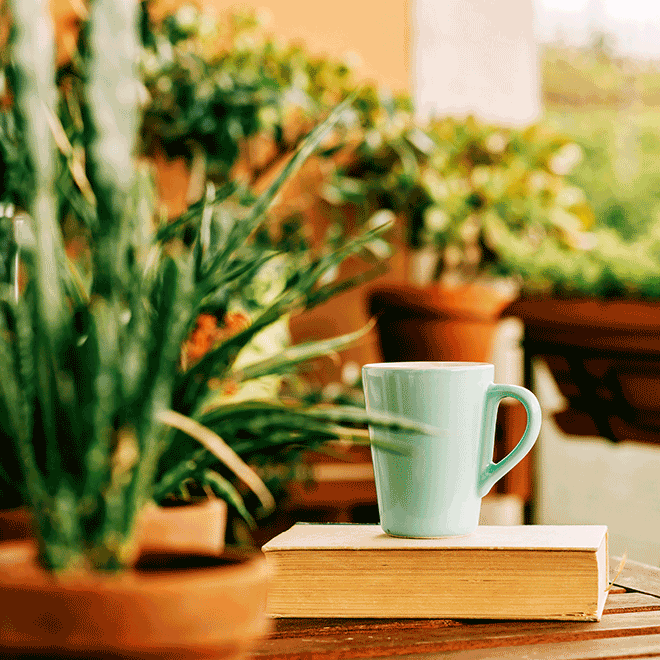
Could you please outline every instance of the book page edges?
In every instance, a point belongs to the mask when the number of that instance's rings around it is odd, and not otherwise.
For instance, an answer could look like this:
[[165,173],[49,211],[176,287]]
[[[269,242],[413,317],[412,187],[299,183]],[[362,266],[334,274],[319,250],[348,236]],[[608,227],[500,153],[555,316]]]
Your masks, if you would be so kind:
[[[438,593],[422,589],[418,595],[423,596],[424,606],[419,605],[419,598],[410,601],[409,597],[416,594],[406,592],[386,599],[381,589],[398,591],[397,583],[390,584],[382,579],[386,567],[376,565],[376,582],[371,577],[363,580],[369,601],[359,605],[361,598],[346,600],[345,583],[340,582],[348,576],[367,575],[370,571],[350,566],[347,559],[350,553],[338,551],[345,558],[336,562],[331,559],[335,552],[321,551],[325,559],[320,564],[310,563],[317,555],[312,551],[301,566],[296,557],[297,553],[277,552],[267,554],[266,558],[278,577],[269,592],[267,612],[274,617],[400,618],[421,618],[492,619],[600,621],[607,596],[609,583],[608,539],[606,533],[597,551],[569,553],[581,557],[579,566],[572,562],[571,577],[563,576],[563,588],[581,574],[577,584],[570,588],[566,596],[544,598],[545,604],[534,603],[516,589],[510,593],[506,587],[500,599],[497,593],[490,593],[487,604],[480,601],[474,588],[476,578],[470,578],[466,583],[466,572],[470,563],[456,570],[457,586],[462,595],[457,603],[453,597],[447,601],[450,593],[439,593],[445,600],[444,605],[437,605]],[[339,573],[328,584],[345,584],[334,592],[334,586],[321,586],[318,592],[302,594],[288,585],[300,583],[293,576],[300,568],[308,578],[310,571],[319,571],[323,574],[335,565]],[[555,556],[549,573],[535,581],[540,592],[551,591],[557,577],[552,577],[558,565],[560,552],[545,550],[545,557]],[[502,584],[511,583],[511,567],[520,566],[517,559],[513,565],[508,550],[496,551],[494,558],[503,553],[509,556]],[[448,581],[443,576],[439,578],[440,583],[450,583],[454,568],[448,568]],[[280,558],[288,555],[287,567],[279,564]],[[382,603],[394,602],[395,608],[390,611]],[[363,588],[360,578],[351,584],[359,589]],[[536,554],[523,551],[529,562]],[[483,562],[479,560],[479,567],[484,568]],[[398,558],[391,565],[396,568]],[[420,567],[420,575],[424,574],[424,568]],[[513,549],[514,555],[522,551]]]

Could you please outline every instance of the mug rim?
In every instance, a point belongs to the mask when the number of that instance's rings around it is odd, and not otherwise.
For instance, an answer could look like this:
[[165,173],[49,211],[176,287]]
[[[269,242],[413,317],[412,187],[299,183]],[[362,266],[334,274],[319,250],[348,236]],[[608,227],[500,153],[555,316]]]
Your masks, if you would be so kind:
[[493,363],[483,362],[457,361],[403,361],[401,362],[388,362],[370,363],[363,366],[363,369],[378,369],[383,370],[388,369],[399,370],[408,369],[416,371],[446,371],[472,369],[481,369],[485,367],[494,367]]

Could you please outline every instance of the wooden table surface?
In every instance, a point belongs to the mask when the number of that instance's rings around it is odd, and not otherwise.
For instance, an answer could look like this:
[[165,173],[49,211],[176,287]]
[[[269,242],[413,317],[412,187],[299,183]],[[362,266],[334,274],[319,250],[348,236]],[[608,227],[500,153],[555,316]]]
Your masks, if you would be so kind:
[[[254,657],[260,660],[326,660],[360,658],[389,658],[417,660],[437,658],[486,659],[530,658],[575,659],[641,658],[660,657],[660,570],[628,560],[609,592],[601,622],[563,622],[434,620],[386,619],[279,619],[270,637],[261,644]],[[611,558],[612,572],[619,566],[619,559]]]

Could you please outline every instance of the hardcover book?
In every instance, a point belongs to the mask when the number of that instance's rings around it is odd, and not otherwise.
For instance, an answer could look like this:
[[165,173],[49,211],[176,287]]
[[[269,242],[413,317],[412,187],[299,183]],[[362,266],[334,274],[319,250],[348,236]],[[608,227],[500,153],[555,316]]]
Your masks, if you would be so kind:
[[262,547],[273,574],[268,595],[268,612],[276,617],[381,618],[436,618],[600,620],[607,595],[608,575],[607,527],[592,525],[547,526],[539,525],[509,526],[481,526],[469,536],[434,539],[415,539],[390,537],[378,525],[297,523]]

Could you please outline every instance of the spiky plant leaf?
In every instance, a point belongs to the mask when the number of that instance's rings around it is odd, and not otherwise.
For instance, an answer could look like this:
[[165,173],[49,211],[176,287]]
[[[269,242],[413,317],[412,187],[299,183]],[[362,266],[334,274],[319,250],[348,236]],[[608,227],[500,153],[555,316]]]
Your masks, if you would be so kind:
[[207,485],[212,489],[215,495],[224,499],[229,504],[234,507],[239,514],[248,525],[252,529],[256,528],[256,521],[248,509],[243,498],[233,485],[228,480],[224,478],[217,472],[208,468],[204,472],[200,481],[203,485]]
[[189,435],[197,440],[209,451],[225,465],[233,471],[235,475],[248,485],[259,498],[265,509],[270,510],[274,509],[275,504],[274,499],[265,485],[254,471],[250,469],[219,435],[196,421],[172,410],[159,412],[158,420]]
[[[387,427],[419,430],[421,425],[390,417],[367,416],[365,411],[308,409],[251,401],[224,405],[206,412],[211,379],[228,378],[237,356],[263,331],[294,310],[316,304],[347,284],[318,282],[346,257],[363,251],[380,229],[319,256],[305,255],[267,302],[251,303],[249,323],[215,341],[206,355],[188,364],[180,354],[201,313],[224,314],[260,277],[268,259],[281,257],[277,249],[259,242],[265,214],[286,181],[319,144],[350,103],[349,99],[313,130],[270,187],[255,201],[230,182],[218,187],[208,185],[201,201],[168,225],[158,215],[153,187],[146,172],[135,163],[139,81],[135,72],[137,0],[94,0],[86,33],[88,51],[80,54],[86,73],[78,82],[81,98],[64,97],[76,131],[68,134],[55,118],[53,74],[43,56],[53,48],[45,0],[12,0],[18,85],[15,95],[34,181],[29,224],[34,241],[6,237],[0,280],[4,287],[0,301],[0,432],[13,440],[22,468],[23,486],[38,523],[42,562],[55,571],[84,565],[103,570],[120,569],[130,557],[132,533],[141,508],[151,499],[184,493],[189,486],[226,498],[248,522],[252,520],[230,470],[259,494],[265,509],[272,507],[271,495],[241,457],[270,457],[285,448],[312,444],[349,435],[366,441],[364,428],[351,428],[367,421]],[[337,348],[360,335],[360,331],[341,338],[303,346],[244,369],[242,378],[284,373],[304,359]],[[90,265],[67,261],[57,209],[77,219]],[[22,290],[12,260],[20,248],[28,279]]]
[[230,377],[237,381],[242,381],[274,374],[282,374],[291,372],[292,367],[302,362],[318,357],[333,354],[353,344],[370,332],[375,325],[375,321],[371,321],[363,327],[353,332],[330,339],[306,342],[289,347],[274,356],[238,369],[232,369],[229,373]]
[[439,432],[436,428],[430,425],[410,420],[404,417],[383,413],[367,413],[364,409],[346,406],[317,406],[304,408],[300,406],[290,406],[279,402],[257,401],[248,401],[221,406],[209,411],[200,416],[200,422],[225,437],[240,437],[246,434],[256,438],[263,437],[276,430],[287,430],[291,432],[322,431],[338,438],[331,428],[338,424],[370,424],[393,430],[430,434]]
[[153,497],[156,502],[160,502],[169,496],[176,494],[182,485],[193,479],[201,472],[207,469],[209,463],[209,459],[213,458],[212,454],[205,448],[198,448],[184,461],[175,462],[157,481],[154,487],[153,493]]

